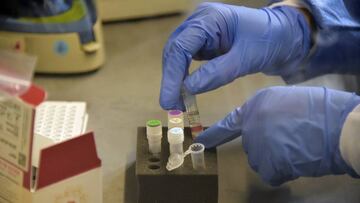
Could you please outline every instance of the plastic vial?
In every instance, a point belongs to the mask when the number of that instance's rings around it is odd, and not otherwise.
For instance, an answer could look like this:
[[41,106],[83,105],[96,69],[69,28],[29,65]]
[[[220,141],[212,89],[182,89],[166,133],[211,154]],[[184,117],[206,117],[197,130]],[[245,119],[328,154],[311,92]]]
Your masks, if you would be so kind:
[[200,121],[200,117],[197,105],[196,98],[194,95],[190,94],[190,92],[186,90],[186,89],[183,85],[182,90],[182,94],[186,110],[187,114],[187,116],[191,130],[192,135],[193,139],[197,137],[199,133],[200,133],[204,130]]
[[149,120],[147,123],[146,127],[148,143],[149,145],[149,152],[153,154],[157,154],[161,152],[161,148],[162,132],[162,126],[161,121],[157,120]]
[[167,170],[170,171],[174,170],[182,166],[184,162],[185,155],[174,153],[169,156],[168,161],[166,167]]
[[174,127],[176,128],[171,128],[168,132],[168,139],[170,150],[170,154],[178,154],[183,155],[184,152],[183,151],[184,133],[183,129],[178,127]]
[[193,168],[196,170],[198,170],[205,169],[206,167],[205,163],[204,154],[205,146],[202,144],[198,143],[194,143],[189,147],[192,161]]
[[184,119],[183,116],[183,112],[180,110],[169,110],[168,113],[168,120],[169,120],[173,118],[179,118],[183,120]]
[[179,118],[170,118],[168,121],[168,127],[169,129],[177,127],[184,129],[184,124],[183,119]]
[[184,162],[185,157],[190,154],[191,154],[192,163],[194,170],[204,170],[206,167],[204,155],[205,146],[203,144],[197,143],[193,143],[195,144],[190,145],[189,149],[183,154],[175,153],[171,153],[168,160],[166,167],[167,170],[170,171],[174,170],[180,167]]

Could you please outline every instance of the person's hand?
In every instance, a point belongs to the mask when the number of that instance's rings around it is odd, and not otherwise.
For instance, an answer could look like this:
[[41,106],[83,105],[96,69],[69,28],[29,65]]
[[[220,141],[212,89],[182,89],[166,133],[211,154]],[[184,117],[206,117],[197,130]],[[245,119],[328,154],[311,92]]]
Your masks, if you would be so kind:
[[306,87],[274,87],[260,91],[243,105],[203,132],[196,138],[195,142],[203,143],[208,148],[212,148],[242,135],[242,143],[245,151],[248,155],[248,161],[250,165],[261,177],[266,182],[275,186],[302,176],[321,176],[329,174],[342,174],[347,173],[353,176],[357,176],[353,169],[346,165],[339,151],[339,139],[345,118],[360,101],[360,97],[354,94],[324,88]]
[[[165,109],[183,109],[180,93],[182,83],[193,94],[209,91],[231,82],[238,77],[251,73],[262,72],[267,74],[282,75],[290,74],[305,57],[308,53],[310,45],[310,30],[303,14],[298,10],[287,6],[282,7],[255,9],[216,3],[205,3],[200,5],[192,15],[181,25],[175,31],[170,37],[163,51],[163,73],[160,97],[160,105]],[[192,60],[210,60],[188,76],[188,68]]]

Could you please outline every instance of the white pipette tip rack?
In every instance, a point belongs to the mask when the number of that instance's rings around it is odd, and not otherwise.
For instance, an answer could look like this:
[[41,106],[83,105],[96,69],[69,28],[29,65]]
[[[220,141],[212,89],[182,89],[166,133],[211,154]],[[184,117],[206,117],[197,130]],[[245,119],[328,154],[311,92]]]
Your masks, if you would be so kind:
[[48,101],[43,103],[36,108],[35,125],[35,135],[39,136],[43,136],[49,138],[55,143],[61,142],[72,138],[80,135],[84,133],[87,125],[88,115],[86,112],[86,102],[74,102]]

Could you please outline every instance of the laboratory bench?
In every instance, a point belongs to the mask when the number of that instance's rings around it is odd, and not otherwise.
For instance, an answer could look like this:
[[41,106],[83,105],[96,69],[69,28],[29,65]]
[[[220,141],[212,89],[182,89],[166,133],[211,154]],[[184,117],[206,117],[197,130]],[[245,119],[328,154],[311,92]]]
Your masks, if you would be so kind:
[[[106,56],[105,66],[93,73],[66,76],[42,75],[36,75],[34,81],[48,92],[48,100],[63,101],[83,101],[87,102],[89,117],[88,130],[94,130],[99,155],[102,160],[103,170],[103,189],[104,203],[136,203],[136,179],[135,175],[136,137],[138,127],[145,126],[146,121],[150,119],[159,119],[165,122],[167,113],[159,107],[158,99],[161,76],[161,62],[162,48],[171,32],[183,21],[186,15],[182,15],[135,21],[105,24],[104,29]],[[346,176],[329,176],[318,178],[301,178],[278,187],[272,187],[262,183],[258,176],[250,169],[239,138],[218,148],[217,153],[218,158],[219,188],[219,203],[237,203],[264,202],[268,203],[339,202],[356,203],[360,202],[360,181]],[[280,78],[255,74],[236,80],[231,84],[211,92],[198,95],[198,104],[203,124],[209,126],[242,104],[258,90],[265,87],[285,84]],[[196,62],[192,64],[191,70],[197,67],[200,63]]]

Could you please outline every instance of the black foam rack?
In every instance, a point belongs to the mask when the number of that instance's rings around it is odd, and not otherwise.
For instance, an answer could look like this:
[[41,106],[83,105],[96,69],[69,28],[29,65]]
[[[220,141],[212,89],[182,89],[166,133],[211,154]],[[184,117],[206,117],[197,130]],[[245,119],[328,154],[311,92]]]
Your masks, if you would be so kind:
[[[183,166],[172,171],[167,171],[166,166],[169,155],[169,145],[167,139],[167,128],[163,127],[162,149],[161,153],[157,155],[153,155],[149,152],[148,143],[146,136],[146,127],[138,127],[137,144],[136,169],[136,175],[138,183],[138,203],[218,203],[218,181],[217,158],[216,150],[212,151],[205,151],[205,157],[206,169],[200,170],[195,170],[193,169],[190,155],[185,158]],[[189,128],[185,128],[184,131],[185,136],[184,145],[184,151],[186,151],[193,142],[191,136],[191,132]]]

